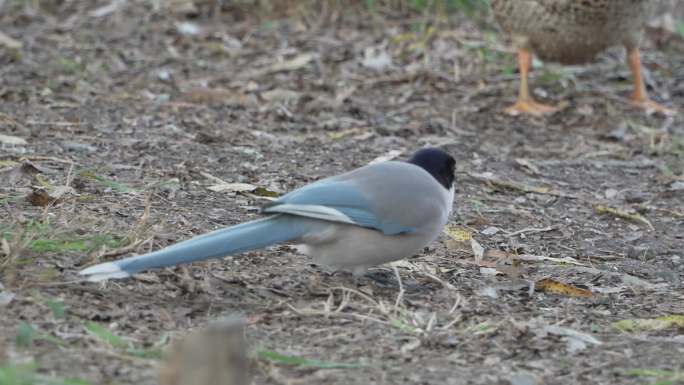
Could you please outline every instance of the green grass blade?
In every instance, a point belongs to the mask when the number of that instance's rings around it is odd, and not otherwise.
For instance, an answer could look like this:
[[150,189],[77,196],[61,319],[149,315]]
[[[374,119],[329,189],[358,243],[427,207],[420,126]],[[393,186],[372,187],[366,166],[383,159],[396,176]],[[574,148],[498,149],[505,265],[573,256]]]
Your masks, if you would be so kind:
[[129,344],[122,338],[116,335],[104,327],[94,322],[90,322],[84,326],[86,329],[93,334],[98,338],[112,347],[117,348],[125,349],[129,348]]
[[46,304],[51,310],[55,319],[60,319],[65,317],[66,313],[64,302],[54,299],[47,299]]
[[35,329],[29,324],[25,322],[23,322],[17,326],[17,332],[15,341],[17,345],[22,348],[26,348],[30,347],[33,343],[34,338],[36,333]]

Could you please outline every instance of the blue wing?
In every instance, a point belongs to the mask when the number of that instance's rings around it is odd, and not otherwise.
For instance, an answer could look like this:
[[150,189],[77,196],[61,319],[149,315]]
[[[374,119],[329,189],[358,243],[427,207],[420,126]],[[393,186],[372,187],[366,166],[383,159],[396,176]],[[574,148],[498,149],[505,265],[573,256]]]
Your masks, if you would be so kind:
[[263,213],[284,213],[336,222],[347,223],[378,230],[388,235],[413,232],[413,228],[404,226],[385,220],[379,216],[373,205],[351,181],[327,179],[311,184],[295,190],[264,206],[262,210]]

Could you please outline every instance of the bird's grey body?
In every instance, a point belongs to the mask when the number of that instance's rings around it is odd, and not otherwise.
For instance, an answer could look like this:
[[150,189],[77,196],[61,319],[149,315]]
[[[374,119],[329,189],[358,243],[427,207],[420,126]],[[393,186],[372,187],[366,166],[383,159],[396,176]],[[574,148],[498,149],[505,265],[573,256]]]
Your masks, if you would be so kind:
[[[372,228],[361,227],[357,225],[322,221],[318,226],[318,231],[304,236],[299,240],[302,244],[301,253],[313,257],[317,264],[336,270],[351,270],[356,275],[362,274],[369,267],[412,256],[423,247],[438,237],[447,221],[450,213],[454,195],[453,188],[446,190],[427,172],[418,166],[402,162],[385,162],[364,167],[317,183],[351,183],[365,195],[374,195],[372,210],[389,223],[397,224],[407,230],[396,234],[387,234]],[[383,174],[383,178],[376,177]]]
[[417,233],[406,233],[390,236],[371,230],[352,225],[340,224],[329,225],[326,229],[316,234],[304,236],[301,240],[300,252],[313,258],[316,264],[326,267],[334,271],[341,270],[350,271],[356,276],[362,275],[369,267],[409,257],[415,254],[432,241],[440,234],[441,228],[434,226],[432,231]]
[[368,165],[341,175],[324,179],[293,191],[263,207],[262,213],[271,216],[222,229],[182,242],[152,253],[101,264],[80,271],[94,281],[110,278],[123,278],[144,270],[224,256],[288,241],[301,245],[300,250],[313,258],[316,263],[337,270],[350,270],[357,275],[363,273],[368,267],[411,256],[437,237],[448,220],[454,197],[453,182],[454,160],[440,150],[426,149],[418,152],[410,162],[391,161]]

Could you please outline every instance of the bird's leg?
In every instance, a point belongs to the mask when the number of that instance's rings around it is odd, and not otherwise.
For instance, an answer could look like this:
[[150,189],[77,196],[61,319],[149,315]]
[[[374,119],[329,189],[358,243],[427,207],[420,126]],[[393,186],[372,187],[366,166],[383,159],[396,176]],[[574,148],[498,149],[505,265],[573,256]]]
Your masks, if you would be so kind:
[[520,48],[518,51],[518,62],[520,77],[519,95],[515,104],[505,109],[505,112],[511,115],[528,114],[538,116],[555,112],[557,108],[536,102],[529,93],[528,76],[531,68],[532,60],[532,55],[529,50]]
[[653,111],[662,113],[668,115],[673,115],[675,111],[667,108],[660,104],[649,99],[643,79],[640,55],[640,51],[638,47],[627,47],[628,54],[627,57],[629,66],[633,76],[633,91],[631,97],[631,103],[648,111]]

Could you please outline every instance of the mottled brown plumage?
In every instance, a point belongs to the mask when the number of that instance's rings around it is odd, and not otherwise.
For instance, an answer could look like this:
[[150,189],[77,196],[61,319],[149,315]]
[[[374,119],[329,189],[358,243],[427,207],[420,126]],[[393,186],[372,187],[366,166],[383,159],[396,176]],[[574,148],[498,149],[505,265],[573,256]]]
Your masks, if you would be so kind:
[[640,56],[638,47],[643,29],[643,25],[653,12],[656,2],[652,0],[492,0],[491,5],[495,18],[505,32],[510,34],[519,53],[519,64],[521,77],[520,94],[517,103],[506,111],[513,114],[522,113],[539,114],[553,112],[555,108],[536,103],[528,93],[527,74],[530,68],[531,54],[535,54],[543,60],[571,64],[581,64],[591,61],[599,53],[612,46],[624,45],[628,52],[628,61],[634,76],[634,91],[632,95],[632,102],[644,108],[668,112],[670,111],[647,98],[641,75]]

